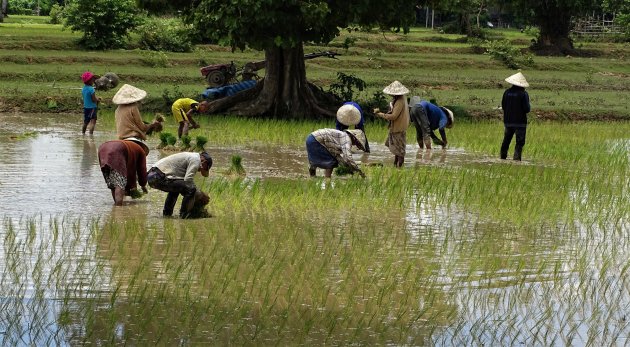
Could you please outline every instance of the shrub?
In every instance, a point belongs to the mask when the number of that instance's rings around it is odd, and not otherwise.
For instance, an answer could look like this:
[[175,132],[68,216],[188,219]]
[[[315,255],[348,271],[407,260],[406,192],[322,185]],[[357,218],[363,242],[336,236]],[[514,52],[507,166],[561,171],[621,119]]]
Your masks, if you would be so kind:
[[530,66],[534,64],[533,58],[531,54],[524,54],[517,48],[512,46],[510,42],[506,40],[499,40],[497,41],[486,41],[484,45],[486,49],[486,54],[490,54],[491,58],[501,62],[507,67],[513,69],[517,69],[523,66]]
[[52,5],[49,15],[50,17],[49,23],[52,24],[60,24],[62,23],[64,19],[64,15],[63,10],[64,12],[64,7],[59,5],[59,4]]
[[140,44],[143,49],[155,51],[184,52],[191,52],[193,47],[191,32],[190,28],[184,25],[180,20],[174,19],[165,19],[152,17],[146,20],[144,24],[138,28],[137,32],[140,37]]
[[166,53],[159,51],[140,51],[141,61],[144,65],[151,67],[166,67],[170,66],[170,62]]
[[83,32],[83,36],[78,43],[88,49],[96,49],[100,50],[104,49],[117,48],[124,46],[129,32],[139,24],[141,20],[134,0],[72,0],[67,3],[64,12],[66,19],[65,26],[70,27],[73,32],[79,31]]
[[329,92],[331,93],[341,100],[349,101],[354,99],[354,88],[358,89],[358,91],[363,91],[366,86],[366,82],[359,78],[353,75],[347,75],[342,72],[337,72],[337,82],[330,85]]
[[180,91],[178,85],[174,86],[172,91],[168,89],[164,89],[162,94],[162,98],[164,101],[165,105],[168,109],[170,111],[172,105],[176,100],[184,97],[184,93]]

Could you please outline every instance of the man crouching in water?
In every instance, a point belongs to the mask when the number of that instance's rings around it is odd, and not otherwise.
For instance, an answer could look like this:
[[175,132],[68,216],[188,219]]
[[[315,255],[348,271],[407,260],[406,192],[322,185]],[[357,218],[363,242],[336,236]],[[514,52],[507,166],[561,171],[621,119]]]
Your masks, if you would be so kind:
[[164,158],[155,163],[148,173],[148,183],[151,187],[168,193],[165,202],[163,210],[163,216],[172,216],[175,205],[180,193],[183,197],[179,215],[182,218],[189,218],[195,202],[195,194],[197,191],[194,181],[195,174],[199,171],[204,177],[208,177],[210,169],[212,165],[212,159],[207,152],[198,153],[192,152],[183,152],[171,155]]

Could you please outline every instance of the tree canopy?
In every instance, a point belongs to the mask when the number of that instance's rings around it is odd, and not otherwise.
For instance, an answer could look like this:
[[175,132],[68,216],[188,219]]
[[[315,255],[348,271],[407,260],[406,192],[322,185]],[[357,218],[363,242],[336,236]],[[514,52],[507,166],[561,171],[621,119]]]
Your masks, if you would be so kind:
[[204,37],[235,48],[243,49],[247,46],[257,49],[263,49],[271,47],[294,47],[304,42],[327,43],[339,34],[339,29],[355,25],[408,30],[414,19],[413,3],[402,0],[385,1],[373,0],[328,1],[324,0],[234,0],[229,2],[220,0],[200,0],[188,9],[188,18]]

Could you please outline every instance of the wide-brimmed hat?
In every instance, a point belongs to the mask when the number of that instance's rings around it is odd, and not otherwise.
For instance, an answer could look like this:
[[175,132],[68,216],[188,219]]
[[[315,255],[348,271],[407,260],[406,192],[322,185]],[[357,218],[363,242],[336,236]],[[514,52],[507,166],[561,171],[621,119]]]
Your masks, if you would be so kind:
[[450,125],[446,126],[449,128],[450,128],[453,126],[454,122],[454,113],[449,109],[445,107],[440,107],[440,108],[446,115],[449,120]]
[[349,104],[345,104],[338,109],[336,116],[337,120],[342,124],[346,126],[351,126],[356,125],[360,122],[361,116],[360,111],[353,105]]
[[147,96],[147,92],[135,87],[128,84],[124,84],[117,92],[113,97],[112,102],[119,105],[128,104],[138,102],[142,100]]
[[360,145],[361,146],[357,146],[359,149],[365,152],[366,150],[366,144],[367,140],[365,135],[363,131],[359,129],[353,129],[351,130],[346,130],[344,131],[350,135],[350,136],[355,138]]
[[129,137],[122,139],[126,141],[131,141],[141,146],[144,150],[147,156],[150,150],[148,146],[145,141],[142,140],[135,137]]
[[505,81],[513,85],[525,88],[529,87],[529,85],[524,75],[520,72],[517,73],[506,78]]
[[409,94],[409,90],[403,85],[398,81],[394,81],[388,86],[383,89],[383,93],[394,96]]
[[88,82],[92,79],[94,78],[98,78],[101,77],[92,73],[93,72],[85,71],[81,76],[81,80],[82,78],[83,83],[87,83]]

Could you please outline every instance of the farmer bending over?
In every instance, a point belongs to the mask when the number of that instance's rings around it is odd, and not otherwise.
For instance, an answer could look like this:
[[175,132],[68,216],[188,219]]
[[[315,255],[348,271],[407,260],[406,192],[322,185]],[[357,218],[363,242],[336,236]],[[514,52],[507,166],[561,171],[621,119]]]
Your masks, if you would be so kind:
[[199,171],[204,177],[208,177],[210,169],[212,165],[212,159],[207,152],[198,153],[192,152],[181,152],[166,157],[158,161],[148,172],[148,183],[151,187],[168,193],[165,202],[163,210],[163,216],[171,216],[180,193],[183,197],[180,212],[180,218],[188,218],[195,202],[195,194],[197,190],[194,181],[195,174]]
[[172,103],[172,113],[175,119],[179,123],[178,134],[178,138],[188,134],[189,127],[194,129],[199,127],[198,123],[196,123],[192,117],[193,113],[205,113],[208,109],[208,101],[197,102],[196,100],[189,98],[181,98]]
[[309,163],[309,173],[311,177],[316,177],[316,168],[323,168],[325,171],[325,177],[330,178],[334,168],[342,164],[346,166],[353,172],[358,172],[362,177],[366,177],[352,157],[351,149],[352,145],[357,146],[360,150],[365,151],[366,138],[362,130],[355,129],[342,131],[334,129],[321,129],[313,132],[306,138],[306,147]]
[[[445,128],[452,128],[454,120],[453,112],[445,107],[440,107],[425,100],[419,101],[420,97],[414,96],[410,105],[410,110],[411,120],[415,123],[416,133],[416,139],[420,148],[432,149],[431,140],[445,149],[448,143]],[[434,134],[434,130],[439,130],[441,140]]]
[[122,206],[125,195],[131,195],[131,191],[136,190],[136,180],[140,185],[143,192],[147,193],[146,185],[147,183],[146,158],[149,152],[149,149],[144,142],[138,139],[128,139],[126,140],[117,140],[105,142],[99,146],[98,153],[99,162],[103,176],[108,187],[111,191],[112,197],[116,206]]

